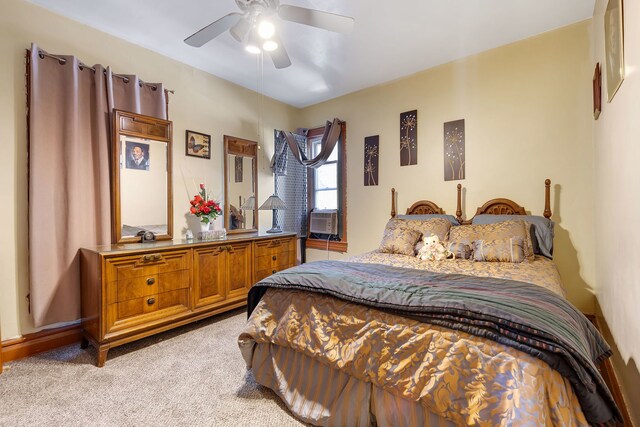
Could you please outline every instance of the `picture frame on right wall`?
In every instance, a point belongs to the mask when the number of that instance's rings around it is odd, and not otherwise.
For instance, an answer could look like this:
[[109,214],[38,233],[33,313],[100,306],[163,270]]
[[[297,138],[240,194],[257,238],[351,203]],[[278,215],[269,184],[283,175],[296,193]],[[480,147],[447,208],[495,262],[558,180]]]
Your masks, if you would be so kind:
[[623,18],[623,0],[609,0],[607,6],[604,17],[604,36],[606,60],[606,80],[607,86],[608,102],[611,102],[623,81],[625,73],[624,61]]
[[593,93],[593,112],[594,118],[596,121],[599,117],[601,110],[601,76],[600,63],[596,63],[593,79],[593,87],[592,85]]

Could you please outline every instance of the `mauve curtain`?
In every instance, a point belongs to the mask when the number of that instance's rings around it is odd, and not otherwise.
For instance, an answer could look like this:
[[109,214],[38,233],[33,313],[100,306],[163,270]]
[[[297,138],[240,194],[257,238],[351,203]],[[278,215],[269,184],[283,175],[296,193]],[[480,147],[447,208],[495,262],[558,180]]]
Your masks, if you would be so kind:
[[128,83],[112,74],[110,69],[99,65],[94,66],[95,71],[85,66],[75,56],[55,55],[67,62],[57,60],[43,55],[43,50],[32,43],[30,56],[29,167],[29,258],[31,310],[36,327],[80,319],[80,275],[79,248],[110,243],[111,233],[110,183],[110,117],[112,109],[116,108],[166,119],[165,93],[162,84],[140,85],[137,76],[128,76]]
[[282,131],[294,157],[298,162],[308,168],[318,168],[324,164],[330,156],[340,136],[342,125],[343,122],[337,118],[334,118],[333,122],[326,121],[324,133],[321,142],[321,150],[315,158],[309,160],[304,152],[300,151],[295,137],[293,133],[286,131]]

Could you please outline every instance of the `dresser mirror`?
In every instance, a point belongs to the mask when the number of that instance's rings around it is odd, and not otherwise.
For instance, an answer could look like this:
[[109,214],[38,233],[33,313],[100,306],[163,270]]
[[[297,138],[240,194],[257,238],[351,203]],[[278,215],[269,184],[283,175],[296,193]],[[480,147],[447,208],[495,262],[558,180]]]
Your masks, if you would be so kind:
[[111,183],[112,193],[112,243],[140,242],[142,234],[151,231],[157,240],[165,240],[172,239],[173,233],[172,206],[171,144],[172,138],[172,122],[151,117],[118,110],[114,110]]
[[224,135],[224,180],[225,206],[224,215],[225,227],[228,233],[254,232],[258,230],[258,207],[256,198],[257,192],[257,142]]

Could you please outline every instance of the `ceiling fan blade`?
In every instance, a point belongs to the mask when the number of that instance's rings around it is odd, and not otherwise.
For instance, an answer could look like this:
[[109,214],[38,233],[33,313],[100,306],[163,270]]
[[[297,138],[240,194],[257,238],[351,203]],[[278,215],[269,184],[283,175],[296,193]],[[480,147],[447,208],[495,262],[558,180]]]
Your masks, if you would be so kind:
[[277,69],[281,69],[289,67],[291,65],[291,61],[287,52],[281,40],[276,36],[273,37],[274,41],[278,44],[278,48],[274,51],[268,52],[276,68]]
[[304,8],[291,5],[280,5],[278,9],[278,14],[282,19],[335,32],[344,33],[348,33],[353,29],[354,23],[354,19],[350,17],[330,13],[317,10]]
[[238,41],[238,42],[242,42],[251,28],[251,21],[246,16],[241,19],[234,25],[229,30],[234,39]]
[[208,25],[184,40],[184,42],[194,47],[200,47],[224,32],[224,31],[228,30],[238,22],[243,15],[235,12],[227,15]]

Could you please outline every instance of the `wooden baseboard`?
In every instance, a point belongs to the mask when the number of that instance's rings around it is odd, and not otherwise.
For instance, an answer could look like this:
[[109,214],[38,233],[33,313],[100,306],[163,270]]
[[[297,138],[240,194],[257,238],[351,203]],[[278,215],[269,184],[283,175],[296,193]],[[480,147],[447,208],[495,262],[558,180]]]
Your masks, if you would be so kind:
[[[631,427],[634,425],[631,420],[626,404],[624,400],[621,388],[612,365],[611,358],[606,358],[598,367],[601,374],[622,414],[624,422],[616,425],[621,426],[627,426]],[[598,316],[586,314],[586,316],[604,336],[604,329],[601,323],[605,320]]]
[[80,323],[63,327],[49,329],[26,335],[22,337],[3,341],[1,345],[1,353],[0,358],[4,363],[30,356],[71,344],[80,342],[82,336]]

